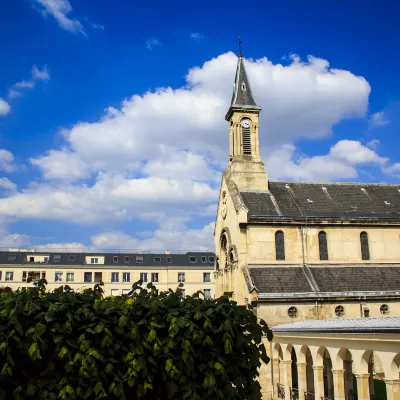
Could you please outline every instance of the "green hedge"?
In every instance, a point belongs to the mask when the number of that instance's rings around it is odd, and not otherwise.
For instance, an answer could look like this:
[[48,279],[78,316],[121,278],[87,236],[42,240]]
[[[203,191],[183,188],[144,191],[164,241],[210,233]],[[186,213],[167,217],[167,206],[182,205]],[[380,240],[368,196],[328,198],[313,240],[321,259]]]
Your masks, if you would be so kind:
[[257,376],[261,361],[269,362],[262,340],[262,335],[267,335],[270,341],[272,335],[264,321],[258,321],[252,311],[243,306],[239,306],[226,295],[216,300],[203,300],[200,293],[185,298],[181,290],[165,292],[160,292],[150,284],[145,288],[141,288],[141,282],[134,284],[130,295],[104,298],[101,285],[77,294],[67,285],[46,293],[44,282],[37,287],[25,290],[12,291],[8,288],[0,290],[0,398],[9,399],[75,399],[232,399],[261,399]]

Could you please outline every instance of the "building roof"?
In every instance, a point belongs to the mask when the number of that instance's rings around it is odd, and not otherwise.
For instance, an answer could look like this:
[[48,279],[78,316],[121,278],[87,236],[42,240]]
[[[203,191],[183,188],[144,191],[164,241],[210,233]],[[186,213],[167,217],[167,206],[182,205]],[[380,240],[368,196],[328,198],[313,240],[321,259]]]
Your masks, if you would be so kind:
[[230,107],[225,117],[228,121],[233,110],[250,110],[260,112],[261,108],[257,106],[254,100],[244,64],[244,61],[241,53],[240,52],[238,59],[233,91]]
[[299,332],[330,333],[400,333],[400,317],[381,317],[379,318],[363,318],[345,319],[341,318],[329,320],[309,320],[275,326],[271,328],[273,332]]
[[249,265],[248,268],[254,287],[258,292],[259,299],[306,297],[360,296],[362,294],[369,295],[400,294],[400,265],[372,265],[368,264],[334,265],[325,264],[312,266],[272,265]]
[[242,190],[240,193],[245,204],[248,209],[248,219],[256,221],[271,220],[286,220],[290,219],[301,220],[322,220],[376,220],[400,222],[400,185],[386,184],[352,183],[323,183],[280,181],[269,181],[269,190],[263,191]]
[[[215,254],[211,252],[188,252],[184,254],[144,253],[106,253],[102,252],[96,253],[51,252],[36,252],[4,251],[0,253],[0,265],[54,265],[73,266],[86,265],[85,261],[87,257],[104,257],[104,264],[94,264],[90,263],[87,265],[107,266],[144,267],[176,268],[178,267],[193,268],[203,268],[212,269],[214,265]],[[50,257],[47,262],[37,263],[29,262],[29,258],[42,255]],[[142,262],[137,262],[137,259],[142,260]]]

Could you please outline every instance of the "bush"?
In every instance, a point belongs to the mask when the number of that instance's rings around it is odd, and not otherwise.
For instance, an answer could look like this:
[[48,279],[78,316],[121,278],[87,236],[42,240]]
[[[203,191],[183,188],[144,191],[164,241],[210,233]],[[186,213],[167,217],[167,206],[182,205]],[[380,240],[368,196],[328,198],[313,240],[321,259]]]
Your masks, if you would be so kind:
[[141,282],[134,284],[130,295],[104,298],[100,284],[79,294],[66,285],[47,293],[43,281],[37,287],[13,292],[8,288],[0,290],[0,398],[9,399],[75,399],[210,399],[261,399],[260,388],[257,378],[261,361],[269,362],[261,337],[266,334],[270,341],[272,335],[264,321],[258,321],[254,314],[244,306],[239,306],[226,295],[216,300],[202,300],[200,293],[185,298],[181,290],[160,293],[151,283],[145,288],[141,288]]

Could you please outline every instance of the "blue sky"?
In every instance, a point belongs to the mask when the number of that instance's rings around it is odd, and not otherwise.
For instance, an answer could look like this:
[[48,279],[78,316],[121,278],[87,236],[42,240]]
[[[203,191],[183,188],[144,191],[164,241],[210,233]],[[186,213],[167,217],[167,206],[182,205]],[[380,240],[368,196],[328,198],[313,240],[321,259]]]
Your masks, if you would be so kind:
[[242,37],[246,65],[256,100],[263,109],[260,122],[260,140],[267,171],[271,179],[399,182],[400,160],[398,156],[400,96],[398,47],[400,6],[392,1],[364,1],[362,7],[356,2],[286,1],[276,2],[254,1],[203,1],[201,5],[178,1],[162,2],[110,1],[72,0],[1,0],[0,22],[0,247],[29,247],[126,249],[187,249],[212,248],[212,236],[221,172],[227,166],[228,138],[224,116],[229,104],[235,68],[238,34]]

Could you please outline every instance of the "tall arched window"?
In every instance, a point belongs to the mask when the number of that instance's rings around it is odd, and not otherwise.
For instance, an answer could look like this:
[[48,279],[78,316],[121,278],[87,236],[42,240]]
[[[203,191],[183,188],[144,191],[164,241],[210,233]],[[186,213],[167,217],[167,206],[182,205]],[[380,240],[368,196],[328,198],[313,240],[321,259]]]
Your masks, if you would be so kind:
[[319,247],[319,252],[320,260],[328,260],[328,253],[327,236],[326,232],[322,231],[318,233]]
[[275,238],[276,256],[276,260],[285,260],[285,250],[284,237],[284,233],[281,231],[277,231],[275,234]]
[[220,253],[221,265],[224,267],[222,268],[226,268],[228,264],[228,255],[227,242],[226,233],[223,233],[222,237],[221,238],[221,246]]
[[360,240],[361,250],[362,260],[370,260],[369,243],[368,238],[368,234],[365,232],[361,232],[360,236]]
[[251,138],[250,127],[251,125],[250,120],[243,120],[242,123],[242,132],[243,150],[243,154],[251,155],[252,154],[251,147]]

